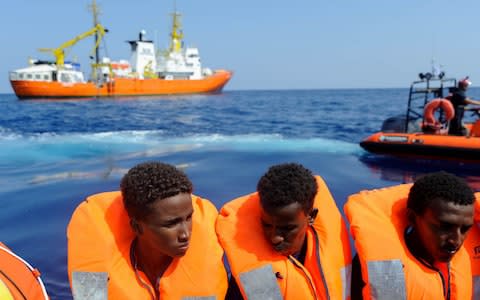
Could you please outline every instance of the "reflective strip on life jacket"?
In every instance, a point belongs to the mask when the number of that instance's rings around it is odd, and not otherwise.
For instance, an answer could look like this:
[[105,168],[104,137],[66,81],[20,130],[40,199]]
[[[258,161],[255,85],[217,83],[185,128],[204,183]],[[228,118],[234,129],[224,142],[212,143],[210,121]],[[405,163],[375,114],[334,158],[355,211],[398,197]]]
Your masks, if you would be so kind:
[[473,299],[480,299],[480,276],[473,276]]
[[347,300],[345,299],[350,299],[351,285],[351,280],[352,268],[351,263],[350,265],[346,265],[346,266],[341,268],[340,271],[342,282],[343,290],[343,294],[342,299]]
[[396,259],[392,260],[372,261],[367,261],[371,297],[374,299],[394,299],[399,300],[406,299],[405,284],[405,280],[402,263],[400,259]]
[[87,272],[74,271],[72,274],[72,288],[73,298],[76,300],[99,300],[108,299],[108,290],[107,286],[108,280],[108,273],[104,272]]
[[240,273],[240,280],[247,296],[248,300],[261,300],[265,299],[278,300],[283,300],[282,294],[278,285],[274,270],[273,271],[272,265],[268,264],[258,268],[251,270],[247,272]]

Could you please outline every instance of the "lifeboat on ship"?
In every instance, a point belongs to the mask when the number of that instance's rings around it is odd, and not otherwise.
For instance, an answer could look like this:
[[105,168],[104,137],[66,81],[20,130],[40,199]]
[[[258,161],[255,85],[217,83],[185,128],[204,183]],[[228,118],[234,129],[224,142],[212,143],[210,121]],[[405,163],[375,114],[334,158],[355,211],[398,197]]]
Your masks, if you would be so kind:
[[480,108],[471,108],[465,109],[472,112],[470,118],[465,117],[464,120],[472,119],[463,123],[468,133],[464,136],[456,136],[448,134],[449,121],[454,117],[454,110],[447,94],[457,88],[457,80],[450,78],[444,78],[443,72],[435,76],[430,73],[420,73],[420,80],[412,82],[409,94],[406,114],[389,118],[384,121],[380,131],[371,135],[360,142],[360,146],[371,153],[398,156],[408,156],[422,158],[437,159],[435,158],[469,161],[480,161]]
[[[128,41],[131,49],[130,60],[111,61],[109,57],[99,57],[99,45],[108,30],[98,23],[91,29],[62,44],[57,48],[47,48],[39,50],[49,52],[55,56],[55,61],[30,60],[30,66],[10,72],[9,77],[12,88],[19,99],[44,98],[61,98],[82,97],[86,98],[103,97],[167,95],[181,94],[220,93],[234,73],[225,69],[213,70],[202,67],[198,49],[191,47],[183,47],[183,34],[180,24],[180,14],[174,12],[173,17],[173,23],[169,50],[156,51],[153,41],[145,39],[146,32],[142,30],[137,40]],[[92,66],[91,78],[87,79],[81,70],[79,64],[65,61],[65,51],[81,40],[94,35],[96,42],[92,51],[92,57],[96,59]],[[93,20],[98,20],[96,15]]]

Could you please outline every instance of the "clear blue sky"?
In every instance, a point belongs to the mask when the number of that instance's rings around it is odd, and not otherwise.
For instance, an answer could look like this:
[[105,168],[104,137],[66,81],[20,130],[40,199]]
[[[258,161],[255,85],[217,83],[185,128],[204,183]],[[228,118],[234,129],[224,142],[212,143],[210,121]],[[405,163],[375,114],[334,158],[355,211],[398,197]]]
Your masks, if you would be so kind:
[[[460,77],[469,74],[474,86],[480,84],[480,17],[480,0],[455,1],[447,0],[403,0],[399,1],[377,0],[337,0],[333,1],[315,0],[294,1],[274,0],[176,0],[176,6],[182,17],[185,44],[199,47],[204,67],[232,69],[235,73],[226,90],[268,89],[408,87],[418,73],[430,70],[432,58],[444,66],[447,76]],[[26,66],[28,57],[48,59],[48,54],[36,51],[42,47],[55,47],[92,27],[92,18],[87,8],[90,0],[15,0],[3,5],[0,14],[1,31],[0,68],[4,79],[0,81],[0,93],[11,93],[7,71]],[[129,59],[129,47],[125,40],[136,39],[140,30],[145,29],[149,38],[156,41],[162,47],[167,46],[171,19],[169,14],[173,11],[174,0],[96,0],[102,11],[100,20],[109,30],[106,48],[111,59]],[[88,70],[88,56],[92,48],[92,39],[85,39],[74,46],[69,53],[78,58],[84,71]]]

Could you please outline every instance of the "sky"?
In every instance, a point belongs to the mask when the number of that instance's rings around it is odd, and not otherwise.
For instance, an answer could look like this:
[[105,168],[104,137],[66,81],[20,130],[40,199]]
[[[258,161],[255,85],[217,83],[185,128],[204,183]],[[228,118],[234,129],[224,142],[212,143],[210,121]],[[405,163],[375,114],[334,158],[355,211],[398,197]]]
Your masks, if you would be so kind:
[[[477,35],[480,31],[480,0],[455,1],[447,0],[333,0],[299,0],[295,1],[275,0],[162,0],[96,0],[101,10],[100,21],[109,30],[101,54],[106,53],[112,60],[129,59],[131,50],[125,41],[136,39],[140,30],[146,30],[148,39],[154,40],[159,48],[168,47],[172,13],[175,8],[181,14],[185,45],[198,47],[204,68],[233,70],[234,76],[224,90],[321,89],[356,88],[407,88],[420,72],[431,72],[432,60],[443,67],[447,77],[459,78],[469,75],[474,86],[480,86],[480,40]],[[54,48],[93,27],[92,16],[88,9],[91,0],[16,0],[2,3],[0,11],[0,41],[0,71],[3,75],[0,81],[0,93],[13,93],[8,80],[8,72],[26,66],[29,58],[52,59],[51,54],[38,52],[37,48]],[[86,38],[70,48],[67,58],[78,60],[88,75],[89,57],[93,47],[93,38]]]

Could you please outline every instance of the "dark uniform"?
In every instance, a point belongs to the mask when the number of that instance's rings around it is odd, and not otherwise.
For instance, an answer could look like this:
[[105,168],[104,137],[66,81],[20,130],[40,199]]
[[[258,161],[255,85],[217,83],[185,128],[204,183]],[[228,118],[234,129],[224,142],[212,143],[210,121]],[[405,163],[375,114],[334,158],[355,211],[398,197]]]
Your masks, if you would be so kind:
[[457,88],[451,95],[446,98],[450,100],[453,105],[455,113],[454,117],[450,122],[448,134],[453,135],[460,135],[458,136],[466,135],[466,129],[462,126],[462,121],[464,114],[465,107],[468,103],[466,101],[467,97],[464,89]]

